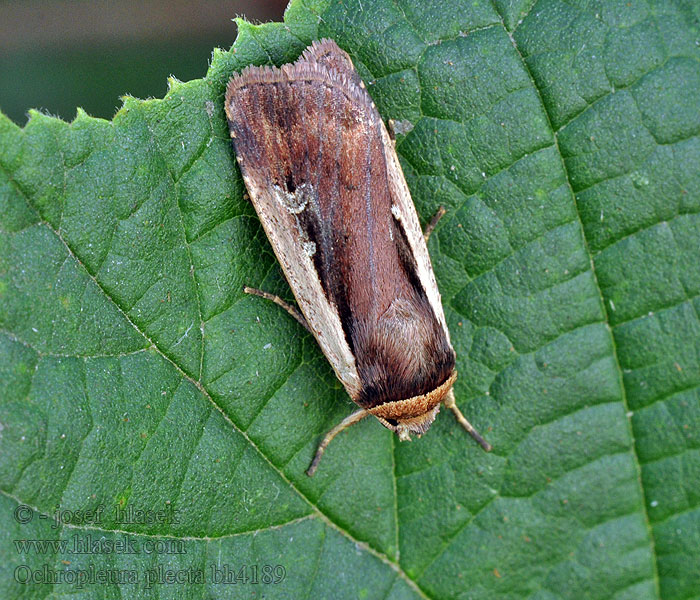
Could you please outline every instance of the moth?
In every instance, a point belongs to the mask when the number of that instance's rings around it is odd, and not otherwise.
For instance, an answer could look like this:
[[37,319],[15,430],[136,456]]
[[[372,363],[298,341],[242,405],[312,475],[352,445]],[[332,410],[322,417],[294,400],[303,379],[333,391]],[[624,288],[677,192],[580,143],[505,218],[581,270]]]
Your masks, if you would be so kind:
[[458,410],[452,388],[456,378],[455,357],[425,239],[441,214],[437,214],[424,237],[392,140],[348,54],[327,38],[310,45],[297,61],[277,68],[249,66],[229,79],[225,99],[225,108],[234,148],[247,190],[300,310],[263,291],[246,287],[244,291],[277,302],[312,333],[350,397],[360,408],[325,435],[306,474],[313,475],[328,443],[342,430],[371,414],[403,441],[426,433],[443,403],[485,451],[492,448]]

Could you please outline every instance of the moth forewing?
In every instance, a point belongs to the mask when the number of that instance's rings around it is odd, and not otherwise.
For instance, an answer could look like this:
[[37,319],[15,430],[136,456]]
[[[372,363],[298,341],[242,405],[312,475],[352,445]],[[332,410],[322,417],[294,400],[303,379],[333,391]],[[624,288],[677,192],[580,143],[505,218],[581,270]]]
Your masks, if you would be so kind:
[[[325,296],[315,267],[311,259],[313,247],[303,240],[297,217],[302,202],[296,201],[298,196],[281,187],[287,183],[275,180],[272,171],[268,170],[259,147],[265,143],[265,137],[253,135],[246,124],[257,118],[255,107],[256,98],[247,96],[266,84],[273,85],[283,79],[281,71],[268,68],[248,68],[237,77],[231,79],[227,88],[226,110],[239,163],[245,184],[272,248],[309,327],[342,384],[353,398],[357,396],[361,387],[353,355],[342,333],[342,327],[337,310],[332,307]],[[273,149],[268,135],[268,154]]]
[[248,67],[229,81],[226,96],[226,111],[239,165],[254,206],[309,328],[353,401],[362,408],[324,438],[308,473],[312,475],[327,444],[341,429],[371,414],[403,440],[426,432],[444,401],[463,424],[468,424],[455,405],[451,391],[456,376],[455,358],[426,244],[394,147],[383,123],[348,55],[329,39],[308,47],[298,61],[278,68]]
[[447,327],[438,287],[436,282],[429,255],[425,238],[421,229],[419,219],[397,156],[396,150],[382,121],[382,140],[387,162],[387,169],[389,176],[389,183],[394,201],[392,212],[395,217],[403,226],[416,261],[418,274],[431,306],[445,333],[446,339],[450,342],[449,331]]

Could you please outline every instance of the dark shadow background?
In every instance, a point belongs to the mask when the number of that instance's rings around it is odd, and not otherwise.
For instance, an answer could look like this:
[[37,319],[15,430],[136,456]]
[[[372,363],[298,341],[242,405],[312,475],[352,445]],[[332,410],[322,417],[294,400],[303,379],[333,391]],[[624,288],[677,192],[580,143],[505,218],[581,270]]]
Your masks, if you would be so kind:
[[90,115],[110,119],[121,105],[120,96],[128,94],[141,98],[162,97],[167,91],[167,78],[170,74],[183,81],[205,76],[213,47],[230,48],[236,36],[235,16],[244,16],[251,22],[280,21],[288,0],[209,0],[202,2],[151,0],[134,1],[80,0],[55,0],[7,1],[0,1],[0,110],[21,126],[26,123],[28,109],[36,108],[69,121],[75,117],[76,107],[81,106]]

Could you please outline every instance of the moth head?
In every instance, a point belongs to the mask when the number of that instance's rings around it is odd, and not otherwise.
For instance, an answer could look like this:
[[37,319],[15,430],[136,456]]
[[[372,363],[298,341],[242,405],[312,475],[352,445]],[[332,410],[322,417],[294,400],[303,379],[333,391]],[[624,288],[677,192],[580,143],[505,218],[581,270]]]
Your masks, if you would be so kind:
[[369,409],[370,413],[374,415],[385,427],[396,432],[399,437],[400,441],[410,441],[410,433],[415,434],[419,437],[427,431],[434,420],[439,410],[440,404],[452,387],[457,375],[455,370],[452,375],[442,384],[430,392],[406,399],[392,402],[388,402]]
[[386,427],[397,433],[400,441],[411,441],[410,433],[412,433],[420,437],[427,431],[434,420],[439,410],[439,403],[430,410],[418,416],[393,419],[394,418],[385,418],[377,416],[377,419]]

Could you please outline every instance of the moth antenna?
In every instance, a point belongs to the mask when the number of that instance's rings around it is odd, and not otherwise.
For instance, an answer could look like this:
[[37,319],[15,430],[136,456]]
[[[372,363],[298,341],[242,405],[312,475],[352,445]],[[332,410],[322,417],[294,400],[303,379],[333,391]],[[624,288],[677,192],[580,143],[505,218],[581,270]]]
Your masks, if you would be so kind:
[[367,410],[362,409],[353,413],[347,417],[327,433],[319,445],[313,460],[306,473],[309,477],[313,476],[317,468],[323,454],[326,448],[332,440],[338,433],[358,422],[370,414]]
[[455,400],[454,393],[451,388],[446,396],[444,402],[446,408],[450,409],[459,423],[482,448],[487,452],[492,450],[492,447],[470,423],[464,416],[457,406]]

